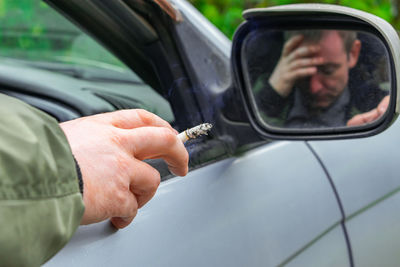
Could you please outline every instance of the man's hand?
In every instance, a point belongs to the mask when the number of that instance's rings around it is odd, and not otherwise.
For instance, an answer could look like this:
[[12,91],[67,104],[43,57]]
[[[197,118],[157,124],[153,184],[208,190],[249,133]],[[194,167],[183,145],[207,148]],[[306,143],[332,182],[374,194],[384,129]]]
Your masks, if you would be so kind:
[[115,112],[96,115],[82,118],[60,124],[67,137],[73,153],[80,166],[84,183],[84,191],[83,198],[85,206],[85,212],[80,224],[89,224],[102,221],[111,217],[111,221],[116,228],[123,228],[130,224],[139,209],[153,197],[160,182],[160,175],[157,170],[145,163],[143,159],[163,158],[169,166],[170,171],[177,175],[184,176],[188,171],[188,154],[183,144],[177,137],[177,132],[165,121],[153,114],[143,110],[124,110]]
[[376,108],[370,111],[360,114],[357,115],[352,118],[347,122],[347,126],[357,126],[372,122],[376,120],[382,116],[386,111],[388,107],[390,100],[390,96],[385,96],[387,97],[384,97]]
[[317,72],[317,66],[323,64],[323,58],[315,55],[320,51],[319,45],[302,45],[304,37],[301,35],[296,35],[288,40],[284,45],[281,57],[270,78],[269,82],[279,95],[286,98],[291,92],[295,83],[298,79],[310,76]]

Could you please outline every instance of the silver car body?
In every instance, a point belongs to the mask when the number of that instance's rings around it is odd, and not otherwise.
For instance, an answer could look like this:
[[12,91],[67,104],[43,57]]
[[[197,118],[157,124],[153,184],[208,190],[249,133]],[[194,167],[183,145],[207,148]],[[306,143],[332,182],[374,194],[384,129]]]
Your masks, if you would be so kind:
[[[112,228],[109,222],[80,227],[68,245],[44,266],[279,266],[397,266],[400,261],[400,223],[399,166],[400,151],[397,147],[400,131],[400,122],[396,121],[388,130],[376,136],[354,140],[303,142],[305,141],[265,143],[247,151],[241,155],[228,158],[191,171],[185,178],[178,177],[162,182],[154,198],[140,210],[133,223],[127,228],[117,231]],[[194,43],[184,42],[186,34],[193,34],[177,24],[177,38],[181,38],[182,48],[198,79],[208,76],[213,78],[205,86],[218,93],[230,81],[230,41],[187,2],[180,0],[171,1],[189,23],[192,31],[202,38],[199,49],[193,49]],[[207,50],[213,50],[215,69],[196,68],[193,58],[206,57]]]

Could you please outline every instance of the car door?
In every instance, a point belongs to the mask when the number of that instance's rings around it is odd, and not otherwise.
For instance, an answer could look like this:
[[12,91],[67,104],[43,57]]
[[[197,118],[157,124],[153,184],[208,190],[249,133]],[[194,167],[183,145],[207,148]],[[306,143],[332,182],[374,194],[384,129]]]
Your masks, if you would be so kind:
[[346,220],[346,226],[353,255],[354,265],[359,266],[397,266],[400,261],[398,250],[400,243],[400,229],[398,224],[399,218],[398,212],[400,205],[400,198],[398,193],[400,186],[400,181],[398,171],[398,159],[400,155],[396,145],[400,129],[400,125],[398,121],[385,132],[376,136],[363,139],[355,140],[320,142],[310,142],[311,146],[316,152],[325,166],[336,188],[345,213]]
[[[312,141],[306,142],[323,165],[337,195],[344,219],[344,228],[351,253],[350,264],[360,266],[397,266],[399,261],[398,248],[399,231],[397,211],[400,204],[398,194],[400,181],[397,172],[397,159],[399,154],[395,145],[399,129],[399,123],[395,121],[397,115],[396,106],[399,84],[397,74],[400,41],[396,32],[386,21],[367,13],[342,7],[330,6],[329,12],[325,5],[294,5],[272,8],[249,10],[243,14],[246,20],[235,34],[232,55],[236,81],[247,104],[246,111],[255,129],[265,137],[301,140],[326,140],[365,137],[361,139],[334,141]],[[368,114],[378,115],[372,120],[366,120],[353,126],[350,119],[336,126],[320,124],[312,125],[312,117],[292,128],[289,117],[278,117],[283,123],[279,125],[262,117],[262,108],[273,106],[278,100],[260,104],[255,100],[257,87],[253,85],[249,76],[257,73],[256,68],[263,65],[247,63],[254,58],[264,62],[270,57],[263,57],[261,53],[266,52],[271,57],[273,53],[267,48],[273,33],[287,30],[296,32],[299,28],[303,30],[298,38],[306,38],[306,33],[335,29],[346,30],[350,33],[357,34],[359,39],[353,41],[353,48],[356,43],[362,44],[364,54],[357,64],[358,68],[365,68],[360,72],[364,75],[364,82],[373,79],[380,79],[378,75],[367,76],[365,70],[367,68],[382,73],[387,70],[385,77],[374,86],[362,87],[363,81],[357,79],[357,73],[349,73],[349,81],[346,85],[348,89],[360,87],[354,97],[364,97],[366,102],[374,99],[374,95],[367,92],[371,88],[385,88],[390,95],[385,97],[386,101],[390,100],[391,106],[379,106],[379,101],[367,109],[367,113],[356,115],[352,118],[360,118]],[[307,76],[308,80],[295,80],[306,83],[306,87],[301,88],[300,97],[304,98],[312,89],[328,89],[328,85],[313,88],[312,79],[316,76]],[[355,32],[361,22],[365,26],[364,31],[369,27],[374,34],[375,41],[364,39],[362,32]],[[370,45],[375,48],[373,52],[385,55],[384,64],[378,64],[379,60],[365,60],[365,56],[372,54]],[[327,111],[322,109],[314,110],[308,105],[307,111],[314,111],[317,116]],[[283,48],[283,54],[292,43],[293,39],[289,39]],[[387,47],[381,50],[376,46],[378,40]],[[266,40],[257,39],[266,33],[270,38]],[[389,127],[387,131],[375,136],[371,136]],[[340,116],[338,112],[331,116],[333,120]],[[259,50],[249,49],[257,46],[265,48]],[[326,24],[317,29],[314,24]],[[265,82],[270,84],[273,74]],[[279,74],[284,74],[291,71],[287,69]],[[331,21],[327,23],[326,16],[330,16]],[[324,49],[321,41],[317,46]],[[318,101],[310,101],[315,106]],[[277,64],[280,65],[283,55]],[[349,57],[344,59],[350,63]],[[354,85],[350,79],[355,79]],[[291,111],[296,108],[293,104]],[[300,53],[298,49],[294,54]],[[382,112],[379,116],[378,109]],[[279,54],[280,50],[274,50]],[[276,64],[277,60],[271,64]]]
[[[48,266],[128,265],[151,266],[181,266],[192,265],[273,266],[282,264],[349,265],[349,253],[338,200],[323,167],[305,142],[285,142],[267,143],[260,140],[248,124],[236,120],[236,115],[240,116],[240,107],[233,96],[229,94],[233,85],[229,69],[229,42],[185,1],[174,2],[182,19],[167,16],[156,4],[135,4],[131,0],[124,3],[117,1],[58,1],[52,3],[105,44],[120,57],[124,58],[124,51],[131,47],[130,55],[137,53],[139,62],[143,63],[144,69],[137,71],[138,65],[127,58],[123,59],[151,86],[157,88],[169,100],[176,119],[175,124],[178,128],[205,120],[215,123],[215,128],[210,138],[197,141],[188,145],[192,169],[186,178],[174,178],[167,174],[154,199],[140,211],[133,224],[124,230],[116,231],[106,222],[94,225],[80,227],[72,240],[57,256],[47,263]],[[139,14],[151,22],[140,24],[140,29],[147,28],[141,34],[147,43],[138,43],[138,38],[129,38],[130,28],[129,20],[137,22],[134,17]],[[108,28],[114,24],[116,32],[109,32],[116,38],[121,35],[119,41],[111,40],[101,27],[105,20]],[[161,11],[164,19],[156,19]],[[161,23],[167,18],[169,23]]]
[[304,142],[279,142],[261,146],[246,153],[239,157],[232,157],[193,171],[183,178],[174,178],[162,183],[154,198],[140,211],[132,224],[124,230],[117,231],[107,222],[89,226],[81,226],[67,246],[45,265],[47,266],[107,266],[112,265],[129,266],[274,266],[287,263],[294,266],[301,263],[310,266],[349,266],[349,256],[341,222],[341,214],[332,188],[323,170]]
[[[205,266],[274,266],[279,265],[300,266],[320,266],[375,265],[384,261],[394,265],[398,259],[396,253],[398,230],[393,212],[398,205],[395,157],[384,162],[376,160],[390,153],[397,156],[395,147],[391,145],[396,139],[398,123],[384,134],[362,140],[311,142],[264,142],[251,127],[244,114],[241,100],[235,95],[230,68],[230,42],[189,4],[184,1],[100,1],[61,0],[48,2],[97,39],[134,70],[146,84],[140,82],[131,93],[133,87],[89,81],[23,68],[25,75],[18,77],[21,68],[5,64],[0,69],[0,82],[4,85],[7,81],[16,87],[2,89],[54,115],[54,111],[64,114],[66,108],[79,111],[71,113],[69,118],[128,107],[120,104],[125,95],[115,95],[116,91],[134,94],[151,87],[163,97],[155,95],[160,113],[170,109],[164,106],[167,99],[174,114],[168,117],[178,131],[205,121],[215,124],[211,136],[188,143],[191,170],[186,178],[178,178],[169,173],[161,162],[149,162],[162,172],[162,182],[156,195],[138,214],[131,226],[117,232],[108,222],[80,227],[69,244],[45,265],[50,266],[107,266],[111,265],[126,266]],[[42,83],[57,84],[57,90]],[[49,98],[39,96],[48,89]]]

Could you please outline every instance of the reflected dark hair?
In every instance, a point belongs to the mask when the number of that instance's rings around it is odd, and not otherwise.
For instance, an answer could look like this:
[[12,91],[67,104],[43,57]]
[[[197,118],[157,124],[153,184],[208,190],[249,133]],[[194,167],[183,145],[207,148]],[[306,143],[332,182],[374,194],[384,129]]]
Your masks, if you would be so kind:
[[349,54],[353,45],[354,41],[358,40],[357,39],[357,33],[354,31],[332,30],[298,30],[294,31],[286,31],[284,35],[285,40],[287,40],[294,36],[298,35],[302,35],[304,36],[304,40],[313,42],[317,42],[321,40],[324,35],[328,32],[332,31],[336,31],[342,39],[345,50],[347,54]]

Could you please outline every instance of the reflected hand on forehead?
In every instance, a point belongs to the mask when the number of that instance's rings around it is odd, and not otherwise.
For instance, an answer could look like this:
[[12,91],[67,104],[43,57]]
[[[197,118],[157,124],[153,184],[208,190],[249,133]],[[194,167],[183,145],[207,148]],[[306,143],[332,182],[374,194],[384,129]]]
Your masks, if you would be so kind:
[[297,48],[291,53],[290,52],[289,58],[290,60],[294,60],[303,58],[307,57],[306,58],[316,57],[318,56],[317,54],[320,50],[320,46],[315,44],[310,44],[308,45],[302,45]]
[[320,48],[318,44],[312,43],[308,44],[304,42],[304,37],[300,34],[289,39],[284,45],[281,57],[270,78],[269,82],[276,92],[283,97],[287,97],[291,92],[296,81],[303,78],[316,74],[318,66],[324,63],[324,59],[318,55]]

